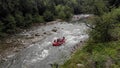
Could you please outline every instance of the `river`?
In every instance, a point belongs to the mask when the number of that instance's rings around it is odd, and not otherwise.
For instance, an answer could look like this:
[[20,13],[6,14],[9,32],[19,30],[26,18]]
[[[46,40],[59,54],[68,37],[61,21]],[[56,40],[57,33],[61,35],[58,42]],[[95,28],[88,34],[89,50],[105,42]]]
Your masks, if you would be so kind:
[[[51,64],[57,63],[58,64],[63,64],[66,60],[70,58],[70,56],[74,50],[76,44],[80,43],[80,41],[84,41],[88,39],[89,36],[88,35],[86,31],[88,30],[88,27],[83,23],[76,22],[72,23],[64,22],[58,22],[53,24],[44,26],[39,26],[35,27],[28,31],[23,32],[19,34],[17,34],[18,38],[16,39],[22,39],[22,43],[25,45],[30,45],[26,48],[22,50],[18,53],[16,54],[12,54],[8,56],[9,58],[5,61],[1,63],[0,64],[0,68],[51,68]],[[62,38],[64,36],[66,39],[66,41],[63,45],[55,47],[56,46],[52,46],[52,44],[53,40],[58,38]],[[82,42],[81,45],[79,46],[82,46]]]

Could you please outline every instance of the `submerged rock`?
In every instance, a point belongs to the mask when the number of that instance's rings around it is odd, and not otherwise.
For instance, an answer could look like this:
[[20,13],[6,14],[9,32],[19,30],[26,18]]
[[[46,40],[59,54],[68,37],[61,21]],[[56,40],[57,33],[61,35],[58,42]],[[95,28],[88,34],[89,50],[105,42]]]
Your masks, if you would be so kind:
[[57,29],[52,29],[53,32],[57,32]]
[[38,33],[36,33],[35,36],[40,36],[40,34]]
[[47,34],[45,31],[43,34]]

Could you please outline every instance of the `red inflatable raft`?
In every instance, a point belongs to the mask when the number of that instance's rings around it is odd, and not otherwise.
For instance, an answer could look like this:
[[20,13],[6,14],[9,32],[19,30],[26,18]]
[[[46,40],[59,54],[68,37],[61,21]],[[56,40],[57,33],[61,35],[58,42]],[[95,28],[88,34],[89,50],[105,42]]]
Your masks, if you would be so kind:
[[65,38],[64,38],[60,40],[56,40],[58,41],[54,40],[54,42],[51,44],[54,46],[59,46],[65,43]]

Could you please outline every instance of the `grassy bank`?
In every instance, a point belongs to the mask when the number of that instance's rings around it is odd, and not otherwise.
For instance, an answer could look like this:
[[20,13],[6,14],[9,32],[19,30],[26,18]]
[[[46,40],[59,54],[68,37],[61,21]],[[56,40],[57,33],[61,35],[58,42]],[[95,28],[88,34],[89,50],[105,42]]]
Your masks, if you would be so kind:
[[115,41],[117,42],[104,43],[100,43],[94,44],[96,43],[89,44],[85,44],[87,45],[82,48],[83,49],[79,49],[76,51],[77,52],[73,54],[70,60],[66,61],[66,63],[60,67],[63,68],[120,68],[120,48],[119,44],[120,46],[120,41]]

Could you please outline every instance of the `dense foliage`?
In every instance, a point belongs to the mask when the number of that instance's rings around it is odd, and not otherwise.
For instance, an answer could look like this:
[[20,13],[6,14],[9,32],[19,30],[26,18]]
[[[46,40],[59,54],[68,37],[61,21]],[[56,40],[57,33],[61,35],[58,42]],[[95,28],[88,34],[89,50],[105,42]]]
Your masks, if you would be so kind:
[[[86,44],[82,49],[78,49],[76,53],[73,55],[71,59],[67,61],[64,65],[61,66],[61,68],[92,68],[120,68],[120,0],[84,0],[86,7],[88,10],[83,11],[85,12],[89,12],[95,14],[95,16],[90,18],[87,22],[91,25],[90,28],[92,28],[89,34],[89,39]],[[79,67],[78,65],[79,63]],[[90,8],[91,7],[93,8]]]
[[21,29],[28,27],[32,24],[35,23],[49,21],[56,20],[54,19],[59,18],[65,20],[66,20],[70,19],[73,14],[88,13],[96,14],[97,15],[101,15],[105,13],[103,12],[107,12],[111,10],[109,9],[115,6],[118,7],[119,5],[119,0],[0,0],[0,25],[1,23],[0,32],[0,37],[2,37],[8,34],[12,34],[18,32],[20,28]]
[[68,0],[70,1],[66,0],[0,0],[0,37],[3,37],[9,34],[12,34],[17,32],[21,29],[28,27],[32,24],[35,23],[40,23],[38,22],[44,23],[46,21],[51,21],[56,19],[57,18],[63,19],[66,20],[70,18],[71,18],[71,17],[75,11],[75,13],[80,13],[80,11],[76,11],[73,9],[79,9],[79,6],[78,8],[73,6],[73,5],[77,6],[79,3],[78,4],[77,0]]
[[107,12],[111,10],[109,9],[114,6],[118,7],[119,5],[119,0],[0,0],[0,25],[1,23],[0,32],[0,37],[2,37],[8,34],[12,34],[18,32],[20,28],[21,29],[28,27],[32,24],[35,23],[49,21],[56,20],[54,19],[59,18],[65,20],[66,20],[70,19],[73,14],[88,13],[96,14],[97,15],[101,15],[105,13],[103,12]]

